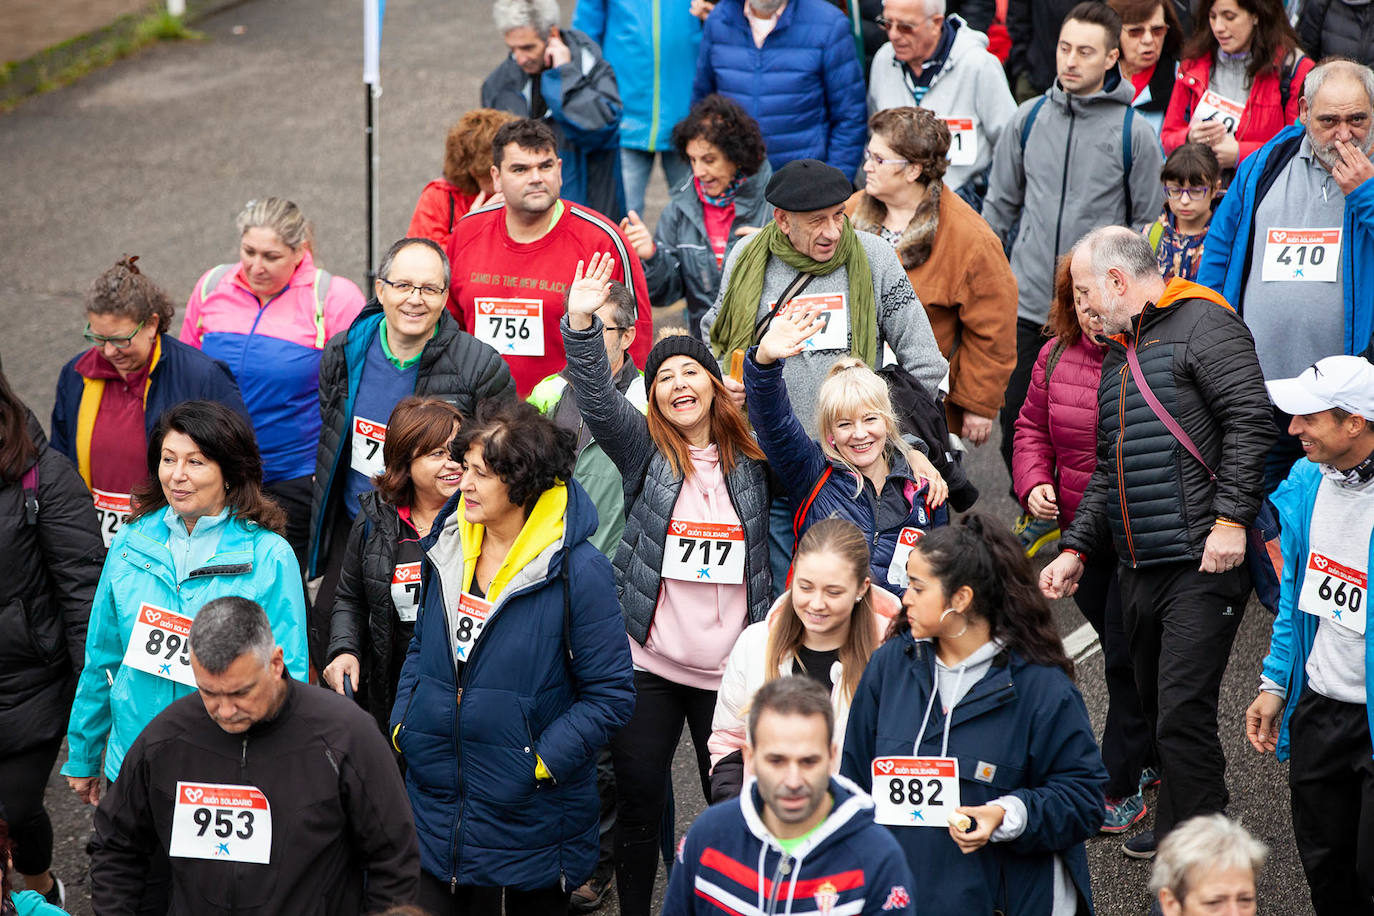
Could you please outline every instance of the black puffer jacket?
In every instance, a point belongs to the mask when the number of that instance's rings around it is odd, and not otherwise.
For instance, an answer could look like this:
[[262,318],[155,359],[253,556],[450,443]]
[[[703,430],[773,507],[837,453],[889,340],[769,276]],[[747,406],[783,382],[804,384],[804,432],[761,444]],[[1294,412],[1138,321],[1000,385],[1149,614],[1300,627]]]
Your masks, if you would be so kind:
[[[609,363],[602,340],[602,325],[598,317],[585,332],[571,329],[565,317],[560,323],[568,362],[565,374],[573,386],[579,409],[595,438],[622,473],[627,522],[613,563],[628,635],[644,646],[652,626],[661,584],[660,573],[670,520],[683,484],[650,438],[645,417],[611,384]],[[725,479],[733,507],[745,530],[744,578],[748,600],[748,624],[764,620],[772,601],[768,535],[769,496],[766,463],[741,457]]]
[[1374,5],[1366,0],[1362,3],[1351,3],[1344,0],[1305,0],[1297,29],[1302,44],[1312,58],[1318,60],[1331,56],[1347,57],[1368,66],[1374,64]]
[[361,495],[360,507],[349,536],[340,578],[335,597],[326,661],[331,663],[339,654],[350,653],[359,658],[362,704],[378,722],[383,734],[388,733],[388,721],[394,701],[401,666],[393,664],[395,638],[404,638],[409,643],[409,633],[401,632],[391,590],[402,523],[395,507],[382,501],[378,493],[374,491]]
[[0,576],[0,758],[21,752],[65,734],[76,680],[84,662],[87,623],[105,552],[91,496],[70,461],[50,447],[33,415],[28,416],[29,436],[40,451],[37,460],[36,517],[29,517],[22,481],[0,482],[0,551],[5,575]]
[[1139,361],[1156,397],[1187,433],[1217,475],[1216,484],[1153,413],[1127,367],[1125,345],[1119,340],[1110,340],[1099,386],[1098,464],[1062,546],[1087,553],[1104,553],[1109,534],[1120,560],[1134,567],[1201,558],[1206,538],[1218,516],[1247,525],[1253,521],[1263,497],[1263,459],[1274,438],[1271,407],[1249,329],[1212,291],[1187,281],[1173,279],[1158,304],[1148,305],[1135,321]]
[[[310,578],[321,575],[328,560],[329,534],[343,496],[343,484],[349,462],[348,426],[361,375],[361,367],[383,318],[382,306],[374,298],[348,329],[330,340],[322,354],[318,394],[322,419],[313,489],[311,524]],[[440,317],[435,334],[424,347],[418,366],[415,395],[441,398],[457,407],[465,418],[473,417],[480,402],[489,398],[514,400],[517,392],[507,364],[494,349],[461,330],[446,310]]]

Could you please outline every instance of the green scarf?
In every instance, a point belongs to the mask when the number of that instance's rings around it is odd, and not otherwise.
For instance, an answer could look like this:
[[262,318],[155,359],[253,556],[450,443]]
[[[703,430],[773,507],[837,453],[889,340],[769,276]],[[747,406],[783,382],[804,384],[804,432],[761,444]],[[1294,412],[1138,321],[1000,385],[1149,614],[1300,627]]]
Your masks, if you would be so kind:
[[723,361],[736,349],[744,350],[755,344],[754,330],[760,308],[768,256],[775,256],[795,270],[817,276],[824,276],[844,267],[849,278],[848,313],[852,355],[871,367],[877,364],[877,325],[873,282],[868,257],[847,217],[834,255],[828,261],[818,262],[796,250],[774,221],[760,232],[762,239],[749,242],[735,261],[720,311],[710,333],[710,342],[717,357]]

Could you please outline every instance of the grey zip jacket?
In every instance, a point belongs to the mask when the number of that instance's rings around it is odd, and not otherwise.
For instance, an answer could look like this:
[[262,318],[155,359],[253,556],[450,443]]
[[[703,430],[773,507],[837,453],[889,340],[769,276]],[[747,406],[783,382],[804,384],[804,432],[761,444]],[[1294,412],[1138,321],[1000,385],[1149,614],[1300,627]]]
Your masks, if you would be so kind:
[[[1123,120],[1132,99],[1132,84],[1109,70],[1103,89],[1088,96],[1069,95],[1056,80],[1047,92],[1022,151],[1022,130],[1039,98],[1021,104],[997,144],[983,215],[1005,244],[1011,243],[1010,262],[1018,283],[1018,317],[1044,325],[1049,315],[1055,262],[1089,231],[1104,225],[1126,223],[1125,177],[1123,173]],[[1159,139],[1145,117],[1133,118],[1130,184],[1133,228],[1141,232],[1157,218],[1165,200],[1160,175],[1164,157]]]

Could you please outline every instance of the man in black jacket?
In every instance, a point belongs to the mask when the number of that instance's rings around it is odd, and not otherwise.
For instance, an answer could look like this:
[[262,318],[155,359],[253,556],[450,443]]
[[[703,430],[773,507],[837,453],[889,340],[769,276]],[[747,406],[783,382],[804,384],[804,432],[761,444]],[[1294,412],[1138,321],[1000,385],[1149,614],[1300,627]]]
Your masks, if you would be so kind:
[[[395,763],[371,716],[343,697],[290,680],[263,609],[247,599],[226,596],[207,603],[198,613],[189,633],[191,666],[200,692],[171,704],[148,725],[129,750],[118,778],[96,811],[90,847],[92,908],[99,915],[142,911],[184,914],[250,914],[321,913],[348,916],[413,902],[419,877],[418,847],[411,810]],[[157,886],[155,875],[170,862],[170,887]]]
[[[1219,687],[1252,584],[1245,560],[1247,530],[1263,500],[1263,458],[1273,439],[1271,411],[1252,336],[1224,299],[1210,289],[1176,278],[1165,284],[1146,238],[1123,227],[1105,227],[1090,232],[1075,248],[1071,269],[1075,296],[1082,296],[1110,334],[1099,393],[1098,464],[1076,515],[1061,541],[1062,553],[1041,574],[1041,590],[1053,599],[1074,593],[1087,555],[1113,550],[1120,562],[1119,578],[1123,617],[1144,712],[1153,729],[1163,777],[1154,830],[1130,839],[1122,849],[1131,857],[1152,858],[1156,840],[1190,816],[1224,810],[1228,799],[1216,717]],[[1136,351],[1139,373],[1129,363],[1128,348]],[[1180,431],[1193,443],[1197,456],[1179,438]]]

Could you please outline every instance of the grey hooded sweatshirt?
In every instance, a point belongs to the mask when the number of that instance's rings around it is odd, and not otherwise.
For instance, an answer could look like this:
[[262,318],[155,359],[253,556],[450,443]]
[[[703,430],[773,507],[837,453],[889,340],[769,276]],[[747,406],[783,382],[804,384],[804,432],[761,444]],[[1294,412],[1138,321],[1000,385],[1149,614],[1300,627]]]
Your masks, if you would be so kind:
[[[1101,91],[1085,96],[1069,95],[1057,81],[1047,91],[1022,151],[1022,129],[1039,99],[1030,99],[1018,108],[997,145],[983,215],[1005,244],[1012,242],[1010,262],[1018,283],[1018,317],[1043,324],[1049,316],[1055,262],[1089,231],[1104,225],[1125,225],[1126,216],[1125,177],[1123,173],[1123,123],[1134,89],[1112,69]],[[1159,139],[1145,117],[1133,118],[1130,186],[1132,209],[1131,226],[1141,232],[1158,217],[1165,200],[1160,175],[1164,157]]]

